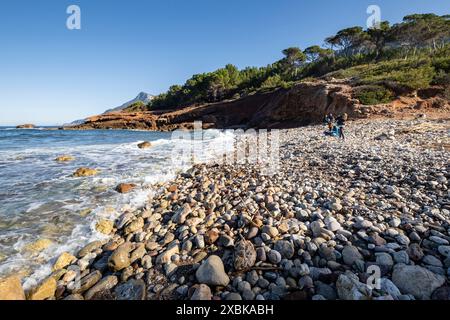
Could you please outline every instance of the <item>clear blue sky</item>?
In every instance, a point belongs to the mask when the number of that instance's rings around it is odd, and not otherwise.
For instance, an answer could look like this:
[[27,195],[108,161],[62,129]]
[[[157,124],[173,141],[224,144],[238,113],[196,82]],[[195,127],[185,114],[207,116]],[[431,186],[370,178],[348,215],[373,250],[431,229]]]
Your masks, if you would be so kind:
[[[450,0],[371,0],[328,1],[320,0],[132,0],[124,1],[100,0],[2,0],[0,6],[0,125],[12,125],[31,122],[41,125],[60,124],[102,112],[108,108],[117,106],[132,98],[141,91],[157,94],[165,90],[172,84],[181,84],[193,74],[213,70],[230,62],[241,68],[247,66],[264,66],[281,58],[280,50],[290,46],[305,47],[314,44],[322,44],[324,38],[345,27],[356,25],[364,26],[367,18],[366,9],[371,3],[381,6],[383,20],[398,22],[405,14],[432,12],[439,14],[450,14]],[[73,3],[81,7],[82,30],[71,30],[66,29],[66,8]]]

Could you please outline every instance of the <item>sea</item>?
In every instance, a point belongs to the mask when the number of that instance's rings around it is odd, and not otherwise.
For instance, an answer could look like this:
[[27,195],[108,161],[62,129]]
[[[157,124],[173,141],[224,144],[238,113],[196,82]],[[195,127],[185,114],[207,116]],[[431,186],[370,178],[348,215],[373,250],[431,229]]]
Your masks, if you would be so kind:
[[[53,130],[56,128],[17,129],[9,127],[0,127],[0,277],[18,274],[24,276],[24,287],[29,288],[50,274],[52,265],[62,252],[74,253],[89,242],[108,237],[96,231],[96,223],[102,219],[115,219],[124,211],[143,207],[157,190],[157,185],[175,178],[178,173],[188,170],[193,165],[192,161],[193,156],[188,152],[179,152],[188,145],[194,145],[202,150],[201,162],[212,161],[231,149],[233,137],[230,133],[217,130],[206,130],[201,139],[193,141],[187,139],[195,135],[191,133],[183,139],[174,139],[172,133],[124,130]],[[97,176],[77,178],[72,175],[80,166],[100,170]],[[120,194],[114,190],[119,183],[135,183],[138,187],[128,194]],[[68,155],[75,157],[75,161],[61,162],[54,161],[57,156]],[[144,141],[150,141],[153,147],[146,149],[139,149],[138,144]],[[36,248],[36,242],[41,244],[41,248]]]

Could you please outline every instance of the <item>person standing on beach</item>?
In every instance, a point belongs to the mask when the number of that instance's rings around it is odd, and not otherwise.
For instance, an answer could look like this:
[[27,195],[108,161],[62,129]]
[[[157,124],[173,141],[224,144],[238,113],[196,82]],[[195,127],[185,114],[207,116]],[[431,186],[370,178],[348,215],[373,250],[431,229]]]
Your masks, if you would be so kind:
[[336,124],[338,128],[339,138],[342,138],[340,139],[345,140],[344,130],[346,119],[347,121],[348,116],[345,112],[344,114],[339,116],[336,120]]
[[334,118],[332,113],[331,113],[327,115],[326,114],[324,121],[328,126],[329,131],[331,132],[333,128],[334,122]]

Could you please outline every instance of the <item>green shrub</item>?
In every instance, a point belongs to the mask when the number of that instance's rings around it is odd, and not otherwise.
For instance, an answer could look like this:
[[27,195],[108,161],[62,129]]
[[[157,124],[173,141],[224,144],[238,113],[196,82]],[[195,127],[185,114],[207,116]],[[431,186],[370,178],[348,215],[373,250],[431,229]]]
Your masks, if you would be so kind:
[[262,83],[261,88],[263,89],[267,89],[279,87],[283,87],[287,85],[287,83],[283,80],[282,80],[281,76],[277,74],[278,75],[271,76],[269,77]]
[[373,85],[375,86],[363,86],[355,89],[353,97],[359,100],[361,104],[368,105],[373,105],[387,103],[393,100],[394,96],[392,92],[388,89],[382,86]]
[[140,101],[137,101],[129,106],[125,109],[123,110],[126,112],[137,112],[146,111],[148,110],[147,106],[144,102]]
[[433,79],[432,84],[446,86],[450,86],[450,74],[442,70],[440,70],[435,76]]

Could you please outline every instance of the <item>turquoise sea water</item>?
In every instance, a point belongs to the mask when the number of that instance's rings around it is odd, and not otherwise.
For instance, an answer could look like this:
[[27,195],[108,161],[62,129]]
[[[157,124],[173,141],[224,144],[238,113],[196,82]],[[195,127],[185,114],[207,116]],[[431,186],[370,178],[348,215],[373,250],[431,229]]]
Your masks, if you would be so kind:
[[[17,130],[3,127],[0,131],[0,276],[18,272],[31,275],[24,286],[50,273],[50,264],[64,251],[74,252],[87,242],[104,237],[94,230],[98,219],[113,219],[125,210],[143,205],[153,191],[150,184],[173,178],[177,171],[187,169],[173,163],[173,150],[182,142],[171,140],[171,133],[154,132],[102,130],[92,131],[73,131],[38,129]],[[221,141],[230,138],[218,131],[213,131],[209,138],[201,142],[210,157],[222,152]],[[80,167],[87,167],[101,170],[97,176],[81,178],[75,178],[71,175]],[[123,182],[134,183],[140,186],[130,194],[119,194],[114,189],[117,184]],[[43,251],[29,250],[29,245],[40,239],[48,239],[53,243]],[[74,161],[62,163],[56,162],[55,158],[62,155],[69,155],[76,157]],[[141,150],[136,145],[143,141],[151,141],[153,146],[149,149]],[[87,216],[85,210],[92,210]]]

